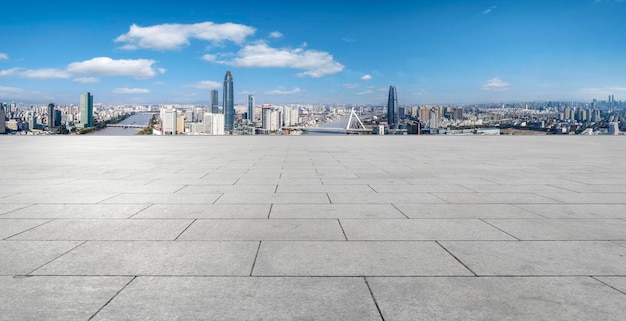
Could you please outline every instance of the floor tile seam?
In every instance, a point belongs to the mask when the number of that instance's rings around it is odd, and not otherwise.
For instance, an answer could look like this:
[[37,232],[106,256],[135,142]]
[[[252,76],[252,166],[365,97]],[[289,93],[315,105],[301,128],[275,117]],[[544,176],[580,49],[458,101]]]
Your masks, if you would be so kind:
[[[622,294],[626,295],[626,291],[623,291],[597,278],[597,276],[592,275],[590,278],[612,289]],[[607,276],[603,276],[601,277],[605,277]]]
[[[7,238],[2,239],[2,241],[6,241],[13,237],[20,235],[20,234],[28,232],[39,227],[51,222],[55,220],[56,219],[45,219],[46,221],[42,223],[27,229],[19,232],[10,236],[6,237]],[[29,220],[31,219],[27,219],[25,220]]]
[[211,203],[209,204],[214,205],[225,195],[225,194],[226,193],[221,193],[220,196],[219,196]]
[[99,201],[94,203],[95,204],[103,204],[107,201],[119,196],[123,195],[125,193],[119,193],[117,194],[112,196]]
[[149,204],[142,209],[141,209],[135,213],[126,218],[127,219],[137,219],[133,217],[145,211],[149,208],[155,205],[154,203],[150,204]]
[[[182,187],[172,192],[172,194],[176,194],[182,190],[188,187],[190,185],[182,184]],[[166,194],[168,193],[163,193]],[[179,193],[182,194],[184,193]],[[190,193],[193,194],[195,193]]]
[[198,220],[195,219],[187,225],[173,240],[173,241],[177,241],[193,224]]
[[478,276],[478,274],[473,271],[468,265],[461,261],[461,260],[438,241],[434,242],[439,246],[446,252],[451,256],[466,269],[475,276]]
[[349,241],[349,240],[347,236],[343,226],[340,219],[338,217],[337,221],[340,228],[342,232],[343,236],[345,240],[345,241]]
[[256,264],[259,254],[262,244],[263,241],[259,241],[258,243],[259,243],[255,253],[255,257],[254,257],[250,271],[249,276],[251,276],[253,275]]
[[1,217],[7,214],[10,214],[17,211],[25,209],[31,207],[35,205],[37,205],[37,203],[30,203],[27,205],[24,203],[14,203],[17,204],[22,204],[26,205],[24,207],[20,207],[0,214],[0,219],[2,219],[5,217]]
[[367,279],[364,275],[363,280],[367,288],[371,298],[382,321],[385,321],[385,319],[381,309],[375,296],[369,283]]
[[132,277],[143,278],[151,277],[160,278],[257,278],[261,279],[290,278],[296,278],[300,279],[305,278],[311,279],[330,278],[348,278],[359,279],[364,277],[371,278],[403,278],[408,279],[412,278],[419,279],[433,278],[472,279],[505,279],[509,278],[532,279],[559,278],[572,279],[606,277],[626,278],[626,275],[603,275],[595,274],[591,276],[588,274],[547,274],[525,275],[506,274],[498,275],[483,275],[451,274],[447,275],[441,274],[436,275],[424,274],[404,275],[384,274],[373,274],[365,275],[361,274],[347,275],[303,275],[298,274],[264,275],[232,274],[37,274],[27,275],[5,274],[0,273],[0,277],[25,278],[46,278],[50,277],[59,278],[71,277],[100,278]]
[[529,209],[524,208],[519,205],[525,205],[522,203],[510,203],[509,205],[522,210],[531,214],[539,216],[539,217],[548,218],[547,216],[543,215]]
[[521,241],[521,239],[506,231],[492,224],[484,219],[479,219],[479,220],[490,226],[511,237],[518,241]]
[[87,243],[87,241],[84,241],[52,259],[47,262],[44,263],[38,267],[25,274],[26,275],[32,275],[32,273],[33,273],[49,264],[58,259],[62,257],[76,249]]
[[137,277],[138,276],[135,276],[130,280],[110,298],[107,302],[94,313],[88,320],[91,320],[111,302],[134,281]]

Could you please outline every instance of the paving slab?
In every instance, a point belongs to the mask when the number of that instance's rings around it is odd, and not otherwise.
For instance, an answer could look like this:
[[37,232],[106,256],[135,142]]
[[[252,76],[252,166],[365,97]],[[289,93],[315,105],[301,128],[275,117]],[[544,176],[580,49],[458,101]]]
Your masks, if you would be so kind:
[[615,219],[487,219],[485,221],[510,234],[521,240],[626,240],[626,221]]
[[405,216],[390,204],[274,204],[271,209],[270,218],[325,218],[360,218],[364,219],[371,218],[405,218]]
[[340,221],[346,236],[348,240],[514,240],[516,239],[482,221],[477,219],[373,219],[369,220],[355,219],[341,219]]
[[171,320],[172,318],[188,320],[354,320],[381,320],[380,316],[363,278],[221,278],[207,277],[203,278],[139,277],[134,281],[96,316],[93,320],[127,319],[132,320]]
[[103,203],[135,204],[144,204],[148,203],[157,204],[212,204],[223,194],[175,194],[171,193],[165,194],[130,194],[124,193],[108,199]]
[[188,185],[175,192],[178,194],[192,194],[215,193],[219,194],[226,193],[263,193],[272,192],[276,191],[277,185],[271,184],[266,184],[262,185],[261,184],[257,185]]
[[514,185],[508,184],[464,184],[462,186],[470,190],[481,193],[533,193],[538,194],[550,192],[553,193],[562,193],[573,192],[567,189],[556,186],[545,184],[519,184]]
[[384,178],[371,179],[357,178],[322,178],[321,180],[324,185],[355,185],[353,184],[362,185],[368,185],[383,184],[387,185],[396,184],[405,185],[410,184],[406,179],[400,178],[391,178],[388,177]]
[[32,241],[0,241],[0,275],[24,275],[32,271],[81,244],[81,242],[54,242]]
[[290,203],[295,204],[329,204],[330,202],[326,193],[281,193],[279,194],[271,192],[273,193],[227,193],[220,197],[216,204],[286,204]]
[[270,210],[271,204],[234,205],[212,204],[154,204],[132,217],[134,219],[145,218],[168,219],[233,219],[242,218],[259,219],[268,217]]
[[602,282],[607,284],[610,286],[626,295],[626,276],[623,276],[619,277],[594,277],[597,279]]
[[433,203],[444,203],[446,202],[430,193],[370,193],[366,194],[350,193],[328,193],[329,198],[333,204],[369,204],[402,203],[424,204]]
[[454,278],[444,277],[404,278],[382,277],[368,277],[367,279],[385,320],[535,320],[622,320],[626,317],[625,300],[624,295],[588,277],[570,277],[566,278],[554,277],[516,277],[504,278],[484,277],[478,278],[458,277]]
[[10,240],[45,240],[62,241],[85,240],[175,240],[194,220],[170,220],[148,219],[57,219],[24,232],[10,238]]
[[277,190],[276,188],[276,193],[327,193],[331,192],[354,193],[377,193],[367,185],[301,185],[283,184],[279,184]]
[[34,228],[47,222],[49,220],[33,219],[10,219],[0,218],[0,240],[5,239],[28,230]]
[[133,278],[127,277],[22,277],[17,278],[4,276],[0,276],[0,320],[57,320],[61,321],[72,320],[87,320],[91,317],[123,288]]
[[363,242],[355,241],[343,242],[339,241],[317,242],[291,241],[292,242],[268,241],[262,242],[253,272],[255,276],[377,276],[381,275],[394,276],[454,275],[471,275],[471,272],[466,269],[442,248],[434,242]]
[[128,218],[139,212],[149,206],[149,204],[36,204],[31,206],[16,210],[10,213],[0,216],[0,218],[32,218],[55,219],[59,218],[94,219],[113,219]]
[[517,206],[547,218],[626,218],[626,204],[518,204]]
[[1,218],[5,217],[6,214],[25,207],[32,206],[32,204],[4,204],[0,203],[0,218]]
[[527,210],[508,204],[414,204],[394,203],[393,205],[408,217],[417,219],[424,218],[469,219],[484,218],[543,218],[541,216],[534,214]]
[[468,192],[470,193],[474,191],[460,185],[454,184],[387,184],[370,184],[371,188],[377,192],[382,193],[414,193],[442,192],[461,193]]
[[160,178],[154,179],[145,185],[150,186],[158,186],[162,185],[169,186],[181,186],[188,185],[192,186],[199,185],[234,185],[238,180],[238,178],[210,178],[202,179],[204,178],[193,179],[171,178]]
[[287,178],[275,179],[251,178],[242,178],[237,180],[235,185],[265,185],[269,184],[276,185],[280,184],[295,185],[322,185],[320,178],[303,178],[291,179]]
[[[530,193],[440,193],[438,192],[433,194],[449,203],[466,203],[471,204],[484,203],[488,204],[501,203],[507,204],[516,203],[522,204],[527,203],[536,203],[547,204],[560,202],[553,199]],[[547,195],[542,193],[541,195]]]
[[546,197],[563,203],[576,204],[626,204],[626,193],[542,193],[542,195]]
[[52,204],[67,203],[97,203],[109,199],[118,194],[112,193],[42,193],[33,192],[29,193],[21,193],[8,196],[0,199],[0,203],[24,203],[28,204],[39,203],[48,203]]
[[610,242],[591,241],[442,241],[441,244],[457,258],[477,274],[481,276],[555,276],[578,275],[626,275],[626,248]]
[[149,241],[90,241],[32,273],[38,275],[177,275],[186,276],[190,275],[203,276],[246,276],[250,274],[255,255],[258,248],[258,242],[215,242]]

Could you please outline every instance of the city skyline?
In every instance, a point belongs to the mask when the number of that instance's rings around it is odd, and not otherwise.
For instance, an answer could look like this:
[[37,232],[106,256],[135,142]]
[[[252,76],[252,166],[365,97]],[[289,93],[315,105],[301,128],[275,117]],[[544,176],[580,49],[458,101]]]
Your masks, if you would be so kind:
[[626,96],[626,84],[620,76],[626,71],[626,62],[621,58],[626,46],[621,40],[621,18],[626,12],[626,1],[615,0],[557,1],[527,1],[520,3],[505,1],[398,1],[383,3],[367,3],[319,1],[315,3],[288,3],[273,1],[199,4],[182,0],[177,2],[107,2],[107,7],[94,5],[77,7],[71,2],[16,3],[0,24],[0,101],[75,103],[82,92],[97,93],[95,103],[114,104],[209,103],[210,90],[222,88],[221,78],[228,69],[238,78],[233,103],[245,106],[248,95],[254,95],[258,103],[385,104],[390,85],[396,86],[399,104],[454,104],[544,100],[604,100],[610,94],[619,100]]

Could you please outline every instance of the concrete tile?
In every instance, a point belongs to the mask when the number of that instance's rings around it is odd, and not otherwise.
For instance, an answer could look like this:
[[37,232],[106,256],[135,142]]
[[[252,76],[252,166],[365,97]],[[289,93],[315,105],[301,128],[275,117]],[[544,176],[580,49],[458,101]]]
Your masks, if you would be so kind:
[[85,219],[90,218],[94,219],[121,218],[127,218],[139,212],[150,204],[36,204],[31,206],[17,210],[0,217],[5,218],[47,218],[51,219],[64,218],[81,218]]
[[23,277],[19,278],[9,277],[0,277],[0,303],[0,320],[87,320],[92,316],[121,290],[132,278],[128,277],[76,277]]
[[186,186],[175,193],[178,194],[197,194],[214,193],[218,194],[227,193],[261,193],[274,192],[278,185],[266,184],[264,185],[192,185]]
[[97,184],[95,185],[80,191],[87,193],[127,193],[131,194],[140,193],[159,193],[157,194],[166,193],[173,193],[183,188],[185,185],[155,185],[123,184]]
[[488,219],[487,222],[516,237],[522,240],[626,240],[626,221],[615,219]]
[[58,219],[10,238],[10,240],[52,240],[59,241],[63,240],[67,241],[78,240],[173,240],[191,224],[192,220],[169,220],[147,219],[143,220],[137,219]]
[[279,194],[273,193],[225,193],[215,204],[283,204],[287,203],[300,204],[326,204],[330,203],[327,194],[323,193],[283,193]]
[[350,178],[322,178],[321,180],[324,185],[350,185],[359,184],[363,185],[374,184],[372,185],[379,184],[386,184],[384,185],[397,184],[404,185],[411,184],[408,181],[402,178],[384,178],[372,179]]
[[483,203],[490,204],[507,203],[505,204],[517,203],[521,204],[528,203],[543,203],[547,204],[552,203],[558,203],[558,201],[531,193],[432,193],[435,195],[450,203],[463,203],[476,204]]
[[218,242],[146,241],[89,241],[80,247],[61,257],[33,273],[39,275],[182,275],[211,276],[246,276],[250,274],[259,242]]
[[81,244],[81,242],[53,242],[31,241],[0,241],[0,271],[0,275],[23,275],[28,273],[54,259],[75,247]]
[[127,319],[132,320],[171,320],[172,316],[178,319],[191,320],[320,320],[332,318],[338,320],[380,320],[380,316],[363,278],[203,278],[139,277],[98,314],[93,320]]
[[576,192],[585,193],[626,193],[626,184],[614,184],[613,185],[614,181],[610,180],[608,181],[612,184],[593,185],[585,184],[576,185],[571,187],[567,187],[568,189]]
[[541,278],[527,277],[521,278],[517,277],[499,278],[487,277],[475,278],[452,278],[444,277],[404,278],[368,277],[367,279],[385,320],[564,320],[622,320],[626,315],[623,295],[587,277],[562,278],[554,277]]
[[155,179],[146,185],[149,186],[156,186],[160,185],[171,186],[181,186],[188,185],[192,186],[199,185],[234,185],[238,180],[238,178],[208,178],[204,179],[200,178],[196,179],[169,178],[161,178],[159,179]]
[[270,219],[281,218],[314,218],[318,219],[325,218],[360,218],[364,219],[371,218],[406,218],[396,208],[389,204],[274,204],[271,210]]
[[341,224],[348,240],[514,240],[514,238],[504,233],[480,220],[474,219],[373,219],[369,220],[357,219],[341,219]]
[[222,194],[120,194],[107,200],[103,203],[135,204],[144,204],[148,203],[157,204],[213,204]]
[[599,281],[603,282],[623,293],[626,294],[626,276],[620,276],[618,277],[596,277]]
[[518,206],[532,212],[547,218],[626,218],[626,204],[519,204]]
[[333,204],[349,204],[353,203],[358,204],[374,204],[397,203],[411,203],[415,204],[430,203],[444,203],[444,201],[430,193],[377,193],[373,194],[369,193],[368,194],[346,193],[328,193],[330,199]]
[[542,195],[546,197],[560,202],[574,204],[578,204],[582,203],[589,204],[626,204],[626,193],[542,193]]
[[536,276],[540,275],[553,276],[580,275],[626,275],[626,249],[610,242],[590,241],[524,241],[520,242],[498,241],[442,241],[441,244],[478,275],[485,276],[499,275],[504,276]]
[[67,203],[97,203],[110,198],[116,195],[115,193],[44,193],[22,193],[0,198],[0,203],[25,203],[29,204],[38,203],[48,203],[52,204]]
[[239,218],[243,218],[258,219],[267,218],[270,211],[271,204],[235,205],[205,204],[154,204],[132,217],[133,219],[146,218],[169,219],[209,219],[228,218],[232,219]]
[[475,192],[471,190],[460,185],[452,184],[419,184],[415,185],[409,184],[370,184],[371,188],[380,193],[418,193],[441,192],[461,193],[466,192]]
[[1,204],[0,202],[0,218],[3,217],[5,217],[6,213],[9,213],[16,210],[30,206],[32,206],[32,204]]
[[463,187],[479,193],[532,193],[539,194],[548,192],[555,193],[563,193],[572,192],[557,186],[553,186],[545,184],[519,184],[514,185],[508,184],[464,184]]
[[337,220],[331,219],[245,219],[230,219],[228,220],[199,220],[194,222],[179,238],[179,240],[278,240],[345,240],[342,230]]
[[300,242],[294,241],[290,242],[268,241],[262,243],[253,272],[255,276],[375,276],[381,275],[392,276],[455,275],[470,275],[472,274],[442,248],[434,242],[360,242],[356,241]]
[[269,184],[276,185],[280,184],[299,185],[321,185],[322,183],[319,178],[305,178],[291,179],[287,178],[275,179],[250,178],[242,178],[237,181],[235,185],[265,185]]
[[0,240],[5,239],[17,234],[38,226],[47,222],[49,220],[27,219],[10,219],[0,218]]
[[353,193],[374,193],[376,192],[367,185],[290,185],[280,184],[275,192],[280,193],[326,193],[330,192]]
[[460,219],[485,218],[541,218],[541,216],[533,214],[531,212],[509,204],[394,204],[400,211],[410,218],[456,218]]

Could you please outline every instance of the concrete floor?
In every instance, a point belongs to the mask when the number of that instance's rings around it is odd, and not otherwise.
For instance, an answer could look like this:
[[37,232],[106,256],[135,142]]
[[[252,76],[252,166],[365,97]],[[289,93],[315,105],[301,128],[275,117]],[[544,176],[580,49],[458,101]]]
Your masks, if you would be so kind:
[[420,136],[182,137],[0,137],[0,250],[0,320],[557,320],[626,320],[626,139],[622,137],[434,137]]

